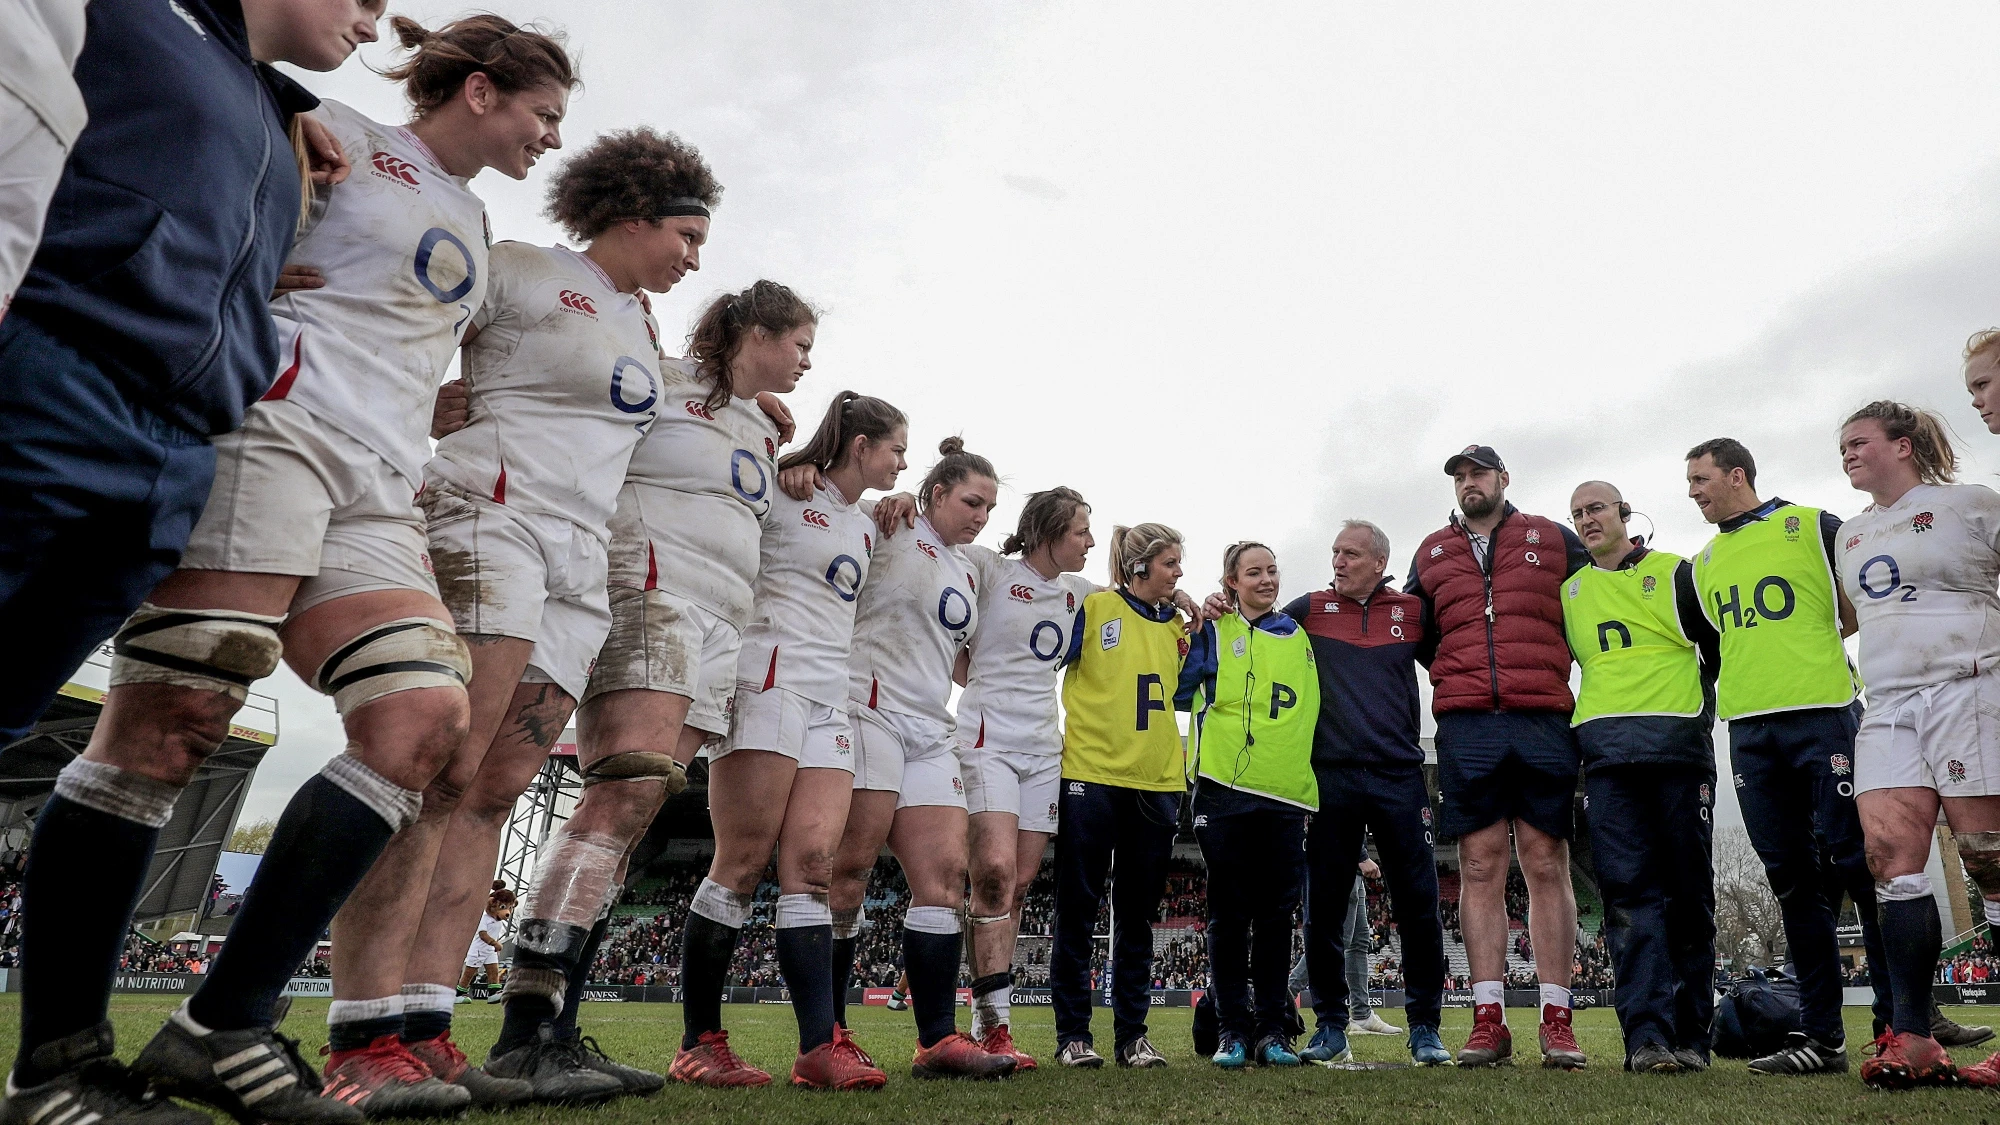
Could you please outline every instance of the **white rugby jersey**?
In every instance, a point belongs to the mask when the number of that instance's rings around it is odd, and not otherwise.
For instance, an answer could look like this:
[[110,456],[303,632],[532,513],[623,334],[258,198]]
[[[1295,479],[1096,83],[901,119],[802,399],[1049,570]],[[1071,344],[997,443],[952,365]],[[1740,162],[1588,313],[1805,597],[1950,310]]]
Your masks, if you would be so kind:
[[635,447],[656,419],[662,401],[657,333],[644,296],[619,292],[596,264],[573,250],[508,241],[492,248],[488,298],[473,319],[480,332],[464,352],[464,376],[470,397],[468,425],[441,440],[429,471],[456,485],[510,507],[569,519],[608,541],[608,526]]
[[341,141],[354,168],[350,176],[314,204],[311,229],[298,239],[287,263],[317,268],[326,286],[287,295],[271,303],[281,347],[280,373],[265,398],[295,401],[321,422],[365,444],[411,482],[413,493],[432,451],[428,440],[434,399],[461,335],[485,299],[490,238],[484,206],[463,178],[451,177],[410,131],[370,120],[340,102],[324,101],[315,113]]
[[1872,697],[1987,672],[2000,662],[2000,497],[1984,485],[1918,485],[1889,507],[1871,507],[1841,526],[1841,581],[1860,623],[1860,674]]
[[710,385],[695,378],[691,360],[664,360],[660,415],[633,453],[626,479],[644,490],[643,503],[628,503],[623,495],[614,521],[612,582],[633,588],[662,588],[695,602],[741,629],[749,618],[759,564],[761,527],[775,495],[778,428],[753,399],[737,397],[718,410],[705,405]]
[[850,699],[861,706],[929,718],[948,725],[953,720],[948,706],[956,653],[977,630],[977,584],[971,567],[955,548],[946,545],[926,518],[919,516],[913,528],[901,528],[884,543],[858,607],[850,669]]
[[848,697],[848,664],[858,599],[869,575],[875,528],[868,515],[823,486],[806,502],[795,501],[781,491],[772,491],[771,509],[763,527],[751,620],[744,630],[737,679],[757,689],[782,688],[818,703],[844,711]]
[[988,747],[1018,753],[1060,755],[1063,742],[1058,706],[1060,669],[1083,598],[1096,588],[1080,576],[1066,573],[1046,581],[1020,558],[1008,558],[978,544],[960,548],[978,582],[979,627],[971,640],[967,685],[959,700],[957,723],[959,741],[966,748]]

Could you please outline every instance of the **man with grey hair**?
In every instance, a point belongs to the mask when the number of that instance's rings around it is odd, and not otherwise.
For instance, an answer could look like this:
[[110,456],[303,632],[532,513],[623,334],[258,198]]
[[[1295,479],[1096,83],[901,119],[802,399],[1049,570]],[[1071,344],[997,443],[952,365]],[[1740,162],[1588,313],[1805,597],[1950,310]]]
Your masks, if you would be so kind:
[[1402,947],[1411,1056],[1421,1066],[1450,1062],[1438,1034],[1445,970],[1431,806],[1422,771],[1416,655],[1425,633],[1424,602],[1391,586],[1386,572],[1391,544],[1379,526],[1349,519],[1332,544],[1332,587],[1294,600],[1283,611],[1304,627],[1312,645],[1321,685],[1321,709],[1314,735],[1313,760],[1321,804],[1309,827],[1306,953],[1318,1028],[1302,1057],[1329,1062],[1347,1057],[1349,1007],[1343,932],[1367,833],[1372,832]]

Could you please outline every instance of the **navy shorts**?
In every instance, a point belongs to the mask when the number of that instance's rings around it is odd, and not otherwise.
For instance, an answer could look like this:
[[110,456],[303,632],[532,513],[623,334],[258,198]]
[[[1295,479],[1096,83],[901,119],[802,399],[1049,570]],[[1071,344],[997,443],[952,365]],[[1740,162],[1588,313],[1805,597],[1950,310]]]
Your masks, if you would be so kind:
[[1439,715],[1436,740],[1441,804],[1439,836],[1455,839],[1504,820],[1520,820],[1549,835],[1566,840],[1573,837],[1580,757],[1567,712],[1526,711],[1522,712],[1458,712]]
[[184,430],[147,409],[96,363],[16,310],[0,322],[0,634],[19,645],[10,676],[0,686],[0,746],[26,734],[71,673],[174,568],[209,495],[216,455],[207,437]]

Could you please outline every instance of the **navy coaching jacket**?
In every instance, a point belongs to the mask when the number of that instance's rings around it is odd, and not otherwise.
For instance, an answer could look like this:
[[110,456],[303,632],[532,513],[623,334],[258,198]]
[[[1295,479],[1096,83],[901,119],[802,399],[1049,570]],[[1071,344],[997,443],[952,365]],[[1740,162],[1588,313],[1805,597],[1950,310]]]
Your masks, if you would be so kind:
[[1328,589],[1293,600],[1282,611],[1304,627],[1313,649],[1321,686],[1321,709],[1314,735],[1313,760],[1315,767],[1356,765],[1380,767],[1421,765],[1423,758],[1419,741],[1421,705],[1416,670],[1417,648],[1425,634],[1424,603],[1419,597],[1394,590],[1385,579],[1365,603]]
[[74,73],[90,113],[53,196],[42,242],[11,307],[98,363],[146,407],[196,434],[212,435],[237,429],[245,409],[265,392],[278,371],[277,340],[268,305],[272,289],[294,240],[300,212],[300,178],[287,130],[292,115],[319,104],[304,88],[252,58],[239,0],[93,0],[87,11],[86,41]]

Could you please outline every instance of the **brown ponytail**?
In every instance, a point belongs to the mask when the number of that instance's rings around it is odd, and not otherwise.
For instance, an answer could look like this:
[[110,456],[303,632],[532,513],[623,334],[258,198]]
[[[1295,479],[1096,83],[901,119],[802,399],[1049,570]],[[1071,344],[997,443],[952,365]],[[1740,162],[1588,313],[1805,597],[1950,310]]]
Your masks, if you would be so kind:
[[1001,549],[1003,555],[1026,555],[1065,534],[1078,509],[1087,511],[1089,506],[1077,491],[1063,485],[1031,494],[1021,511],[1016,531],[1004,539]]
[[401,63],[381,73],[389,79],[403,84],[406,96],[419,117],[443,105],[459,94],[466,80],[475,73],[484,73],[503,94],[511,95],[547,83],[569,91],[582,84],[574,65],[564,48],[561,33],[516,25],[498,15],[483,13],[462,17],[434,31],[405,16],[392,16],[389,23],[401,46],[413,53]]
[[777,464],[781,471],[801,464],[811,464],[825,474],[840,466],[847,457],[854,437],[859,436],[874,440],[883,440],[908,423],[904,414],[886,401],[843,389],[836,395],[811,439],[801,448],[785,455]]
[[726,406],[734,394],[730,366],[748,333],[759,327],[771,336],[781,336],[805,325],[818,323],[818,311],[788,286],[769,280],[761,280],[739,293],[719,295],[706,308],[690,332],[686,348],[687,355],[696,362],[699,377],[710,381],[712,389],[704,403],[712,410]]
[[1950,442],[1948,427],[1937,413],[1889,400],[1878,400],[1865,406],[1848,417],[1842,427],[1863,420],[1875,420],[1890,440],[1907,439],[1911,442],[1912,460],[1922,482],[1926,484],[1945,484],[1954,482],[1959,462]]
[[985,457],[965,451],[963,439],[954,435],[941,441],[939,447],[940,459],[926,475],[919,489],[919,502],[923,511],[927,513],[931,510],[937,490],[941,488],[948,492],[971,475],[980,475],[997,481],[997,474],[991,462]]

